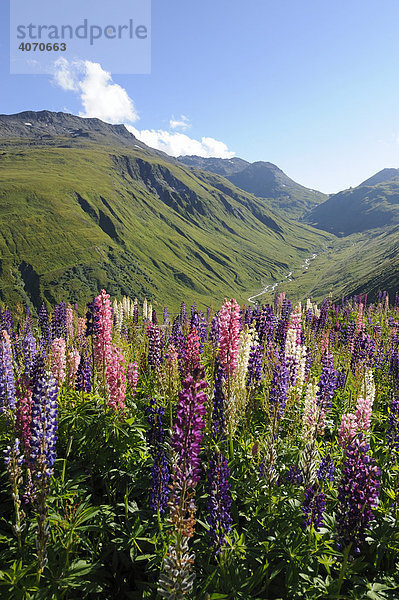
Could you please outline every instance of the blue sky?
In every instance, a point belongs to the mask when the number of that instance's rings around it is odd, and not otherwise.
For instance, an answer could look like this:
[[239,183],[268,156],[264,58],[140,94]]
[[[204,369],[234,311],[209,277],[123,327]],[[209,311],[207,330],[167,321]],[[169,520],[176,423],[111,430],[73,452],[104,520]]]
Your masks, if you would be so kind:
[[[357,184],[384,167],[399,167],[399,2],[395,0],[335,0],[331,2],[316,0],[249,0],[245,3],[234,0],[204,0],[197,2],[182,0],[152,0],[152,67],[149,75],[104,75],[100,68],[78,72],[69,65],[63,67],[74,84],[67,87],[48,75],[9,75],[9,15],[7,3],[1,4],[0,113],[11,113],[27,110],[62,110],[129,123],[145,140],[176,152],[199,148],[204,154],[236,155],[251,161],[263,160],[275,163],[295,180],[307,186],[331,193]],[[105,92],[99,105],[95,104],[93,82]],[[114,103],[115,98],[121,109],[115,113],[105,107],[107,101]]]

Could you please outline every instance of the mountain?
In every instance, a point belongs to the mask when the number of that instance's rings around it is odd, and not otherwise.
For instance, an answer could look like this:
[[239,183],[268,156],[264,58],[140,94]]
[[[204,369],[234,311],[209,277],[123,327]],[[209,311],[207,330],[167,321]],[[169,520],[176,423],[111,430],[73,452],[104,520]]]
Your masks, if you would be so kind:
[[399,223],[399,169],[384,169],[358,186],[338,193],[330,197],[327,201],[311,210],[306,216],[306,221],[316,227],[338,235],[343,236],[383,227],[385,228],[394,226]]
[[128,295],[143,300],[145,296],[160,304],[167,302],[175,310],[182,300],[204,305],[222,301],[225,296],[234,295],[242,303],[258,289],[264,279],[276,279],[282,271],[331,239],[330,235],[303,224],[296,223],[267,208],[264,202],[236,187],[220,175],[187,167],[176,160],[141,143],[121,125],[109,125],[97,119],[86,119],[62,113],[28,111],[15,115],[0,115],[0,299],[12,305],[21,300],[37,309],[44,300],[52,304],[62,300],[86,302],[104,286],[114,296]]
[[178,157],[178,160],[188,166],[198,169],[202,169],[222,176],[227,177],[241,171],[250,164],[249,162],[237,157],[229,159],[213,158],[215,157],[206,158],[194,155],[189,156],[182,156]]
[[195,156],[179,157],[180,161],[192,167],[198,168],[222,175],[237,187],[258,197],[267,199],[266,206],[282,211],[293,218],[301,217],[305,212],[326,200],[328,196],[315,190],[307,188],[295,182],[286,175],[282,170],[272,163],[261,161],[250,163],[239,158],[226,159],[203,158]]

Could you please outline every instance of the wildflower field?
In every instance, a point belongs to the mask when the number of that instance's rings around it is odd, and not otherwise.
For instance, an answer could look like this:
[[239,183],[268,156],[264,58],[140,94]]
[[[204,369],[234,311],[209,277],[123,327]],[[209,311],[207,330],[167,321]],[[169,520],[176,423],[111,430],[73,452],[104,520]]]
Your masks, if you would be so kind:
[[281,293],[272,305],[240,307],[234,299],[225,301],[219,310],[205,312],[182,305],[179,315],[159,314],[146,302],[112,300],[104,290],[83,310],[60,302],[50,314],[43,305],[37,318],[21,307],[0,312],[0,430],[1,470],[0,505],[0,598],[11,599],[241,599],[399,599],[399,295],[391,306],[385,293],[372,305],[360,296],[334,304],[327,298],[319,307],[310,301],[295,306]]

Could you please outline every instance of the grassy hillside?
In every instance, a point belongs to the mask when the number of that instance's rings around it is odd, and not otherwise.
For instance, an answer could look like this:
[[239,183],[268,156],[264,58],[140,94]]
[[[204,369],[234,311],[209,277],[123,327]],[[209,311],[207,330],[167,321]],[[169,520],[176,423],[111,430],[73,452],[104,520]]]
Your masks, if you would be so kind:
[[226,295],[235,294],[239,300],[246,300],[248,289],[252,289],[266,276],[274,276],[314,248],[320,247],[329,236],[304,225],[300,226],[269,211],[255,198],[214,175],[207,181],[205,176],[145,149],[106,145],[82,138],[71,140],[70,136],[51,136],[46,140],[4,139],[0,156],[0,296],[5,303],[24,300],[37,308],[43,299],[53,303],[62,299],[86,301],[103,286],[113,295],[146,296],[160,303],[167,300],[176,308],[182,299],[189,301],[195,298],[206,304],[220,301]]
[[399,176],[393,177],[391,172],[398,170],[386,169],[355,188],[343,191],[330,197],[325,203],[316,207],[307,215],[306,220],[314,226],[338,235],[348,235],[382,227],[390,227],[399,223]]

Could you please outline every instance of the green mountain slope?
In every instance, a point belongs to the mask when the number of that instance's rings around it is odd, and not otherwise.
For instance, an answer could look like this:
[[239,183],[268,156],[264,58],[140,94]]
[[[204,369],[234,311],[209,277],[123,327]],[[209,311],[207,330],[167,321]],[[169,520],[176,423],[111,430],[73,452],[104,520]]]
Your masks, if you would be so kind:
[[316,205],[326,201],[328,196],[315,190],[307,188],[295,182],[273,163],[260,161],[251,163],[238,158],[226,159],[205,158],[194,156],[179,157],[180,161],[190,166],[223,175],[237,187],[254,195],[259,198],[265,198],[264,204],[272,209],[281,211],[291,218],[299,218]]
[[345,236],[350,234],[363,232],[367,230],[383,227],[391,227],[399,223],[399,169],[385,169],[355,188],[343,191],[330,197],[326,202],[310,211],[305,219],[314,226],[332,233]]
[[37,308],[43,299],[53,303],[61,300],[86,302],[103,286],[113,295],[146,296],[159,303],[168,302],[173,309],[183,300],[206,304],[222,300],[224,296],[233,294],[242,302],[264,277],[275,277],[289,265],[325,243],[332,236],[286,219],[266,208],[263,202],[238,189],[221,177],[187,168],[174,160],[141,144],[121,126],[105,125],[101,121],[45,112],[0,117],[0,296],[4,302],[27,301]]

